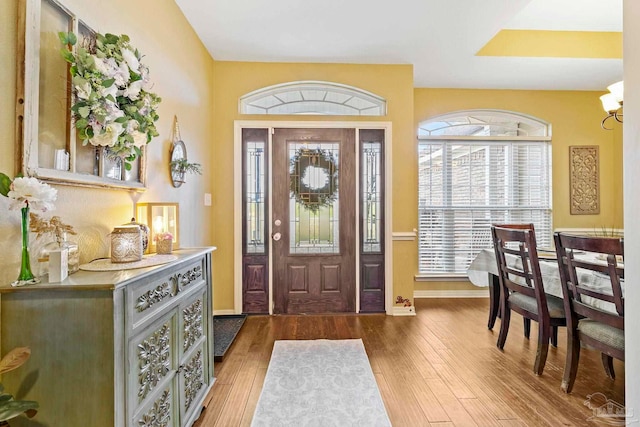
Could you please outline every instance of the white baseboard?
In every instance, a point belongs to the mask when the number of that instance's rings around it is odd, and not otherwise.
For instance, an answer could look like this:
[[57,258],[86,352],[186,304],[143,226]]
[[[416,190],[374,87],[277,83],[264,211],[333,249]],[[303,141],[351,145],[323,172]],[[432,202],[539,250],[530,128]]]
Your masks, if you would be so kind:
[[421,298],[485,298],[489,297],[488,287],[480,290],[418,290],[414,291],[414,299]]
[[397,306],[399,307],[393,307],[392,311],[392,315],[395,316],[416,316],[415,307],[411,306],[407,307],[401,306],[403,307]]
[[238,314],[232,309],[228,309],[224,310],[214,310],[213,313],[214,316],[231,315],[233,315]]

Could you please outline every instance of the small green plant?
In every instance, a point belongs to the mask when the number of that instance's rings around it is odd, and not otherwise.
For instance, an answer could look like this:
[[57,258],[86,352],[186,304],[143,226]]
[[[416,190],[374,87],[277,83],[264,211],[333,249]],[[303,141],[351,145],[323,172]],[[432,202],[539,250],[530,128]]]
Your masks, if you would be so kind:
[[184,175],[185,173],[202,174],[202,168],[201,164],[197,163],[191,163],[185,158],[180,159],[176,160],[170,162],[171,170],[177,174]]
[[[0,383],[0,425],[6,425],[6,421],[16,417],[24,413],[30,418],[36,414],[39,404],[34,401],[21,401],[15,400],[11,394],[5,393],[3,385]],[[22,366],[30,356],[31,352],[29,348],[25,347],[19,347],[12,350],[4,356],[0,362],[0,375]]]

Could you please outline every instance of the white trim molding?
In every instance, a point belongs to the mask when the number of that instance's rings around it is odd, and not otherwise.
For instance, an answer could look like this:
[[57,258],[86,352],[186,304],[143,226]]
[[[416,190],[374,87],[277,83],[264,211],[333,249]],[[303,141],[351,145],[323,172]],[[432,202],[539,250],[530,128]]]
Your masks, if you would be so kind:
[[405,306],[399,307],[401,306],[397,306],[393,307],[391,315],[396,316],[415,316],[416,314],[415,307],[413,306],[403,307]]
[[222,310],[213,310],[213,316],[217,316],[234,315],[239,314],[241,313],[236,313],[236,310],[232,309],[226,309]]
[[[385,131],[385,229],[385,236],[392,236],[392,225],[393,221],[392,204],[393,197],[392,144],[392,122],[388,121],[290,121],[268,120],[235,120],[234,125],[234,212],[242,212],[242,128],[269,128],[269,149],[271,149],[271,141],[273,129],[278,128],[320,128],[327,129],[331,128],[366,129],[381,129]],[[234,309],[232,314],[242,314],[242,221],[235,219],[234,224]],[[393,304],[393,242],[395,238],[385,238],[385,310],[388,315],[395,315]],[[269,272],[270,314],[272,314],[273,306],[273,276],[272,255],[270,255],[269,263]],[[269,223],[272,219],[271,204],[269,203]],[[417,231],[413,230],[413,238],[404,240],[415,240]],[[359,224],[357,220],[355,226],[358,230]],[[357,296],[359,292],[359,286],[356,291]],[[415,314],[413,307],[411,311]],[[274,253],[270,250],[270,254]]]
[[408,232],[393,232],[392,235],[392,240],[395,241],[415,241],[417,238],[417,230],[413,229],[415,230]]
[[484,288],[479,290],[414,290],[414,299],[425,298],[489,298],[489,293],[488,288]]

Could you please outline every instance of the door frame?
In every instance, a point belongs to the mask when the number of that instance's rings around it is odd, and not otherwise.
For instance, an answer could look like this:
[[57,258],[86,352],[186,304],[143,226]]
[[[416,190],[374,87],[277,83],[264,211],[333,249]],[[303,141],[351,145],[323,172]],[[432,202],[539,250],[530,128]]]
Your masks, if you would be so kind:
[[[385,219],[384,223],[385,267],[385,311],[387,315],[393,315],[393,277],[392,202],[392,123],[387,121],[315,121],[237,120],[234,123],[234,212],[239,213],[243,210],[242,179],[242,129],[247,128],[268,128],[269,176],[269,205],[267,221],[271,224],[272,218],[272,184],[271,180],[272,174],[272,137],[274,128],[340,128],[355,129],[356,169],[356,190],[360,190],[359,139],[359,129],[381,129],[385,130],[384,153],[385,181]],[[234,314],[242,314],[242,228],[244,224],[235,214],[234,224]],[[355,218],[356,236],[355,271],[356,313],[360,313],[360,288],[359,269],[360,255],[358,250],[360,243],[359,232],[361,224],[359,220],[360,208],[360,203],[356,203]],[[269,240],[269,314],[273,314],[273,262],[272,239]]]

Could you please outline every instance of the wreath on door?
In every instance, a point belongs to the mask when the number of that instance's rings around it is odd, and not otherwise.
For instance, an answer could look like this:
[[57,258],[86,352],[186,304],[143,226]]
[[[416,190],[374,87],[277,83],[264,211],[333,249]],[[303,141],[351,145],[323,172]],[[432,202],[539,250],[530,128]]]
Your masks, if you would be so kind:
[[[290,164],[290,190],[296,201],[310,211],[316,213],[322,208],[330,206],[338,198],[338,167],[332,153],[327,150],[317,149],[299,148],[292,158]],[[315,174],[315,183],[310,182],[312,179],[311,174]],[[314,171],[314,167],[322,170],[320,172]],[[323,179],[324,177],[324,182],[316,182]]]

